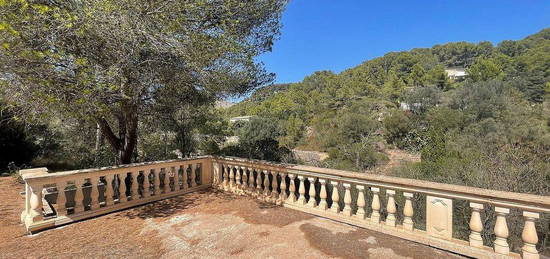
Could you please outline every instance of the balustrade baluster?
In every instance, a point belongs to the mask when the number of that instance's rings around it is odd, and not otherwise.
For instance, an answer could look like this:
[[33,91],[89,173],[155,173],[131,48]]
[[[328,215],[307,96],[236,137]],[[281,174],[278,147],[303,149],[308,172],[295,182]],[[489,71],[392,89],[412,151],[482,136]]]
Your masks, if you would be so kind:
[[180,190],[181,189],[180,184],[180,173],[179,175],[180,170],[178,167],[177,170],[174,166],[174,191],[176,191],[176,192]]
[[406,230],[412,231],[414,228],[414,224],[412,218],[414,214],[414,212],[412,204],[413,193],[404,192],[403,194],[405,198],[405,204],[403,209],[404,219],[403,224],[403,228]]
[[30,195],[28,205],[28,211],[27,209],[28,214],[26,215],[31,222],[37,222],[43,220],[43,200],[42,202],[43,194],[43,184],[35,184],[31,185],[27,184],[26,189],[27,195]]
[[229,190],[232,192],[234,192],[235,186],[235,176],[234,167],[235,166],[232,165],[228,166],[229,172]]
[[262,179],[261,174],[262,176],[261,170],[257,169],[256,186],[256,195],[260,200],[262,196]]
[[495,222],[494,232],[496,236],[496,240],[494,242],[494,249],[496,253],[503,254],[509,254],[510,251],[507,239],[509,235],[509,232],[506,220],[506,215],[509,214],[509,209],[501,207],[495,207],[495,211],[497,215],[496,224]]
[[[189,185],[188,180],[189,179],[188,172],[189,165],[188,164],[184,164],[186,165],[183,165],[182,180],[182,189],[186,190],[189,189]],[[225,189],[225,184],[224,187]],[[227,183],[226,181],[225,183]]]
[[370,216],[371,221],[378,224],[379,222],[380,224],[380,209],[381,207],[379,195],[380,189],[377,187],[371,187],[371,191],[373,192],[373,199],[371,205],[372,210],[371,217]]
[[113,180],[115,175],[109,174],[111,175],[106,175],[105,178],[106,183],[105,186],[105,206],[108,206],[114,204],[114,198],[113,200],[114,193],[114,189]]
[[132,200],[136,200],[139,199],[139,180],[138,182],[139,171],[136,171],[131,173],[132,180],[131,187],[131,194]]
[[386,225],[394,227],[396,226],[396,219],[395,215],[397,208],[396,210],[395,198],[394,200],[395,191],[393,190],[388,189],[387,188],[386,193],[388,197],[386,211],[387,209],[388,214],[386,218]]
[[143,171],[143,177],[144,175],[143,184],[143,198],[146,198],[151,196],[150,189],[150,183],[149,176],[150,170],[148,171]]
[[157,170],[152,169],[151,173],[153,173],[154,179],[154,184],[153,182],[154,190],[154,194],[155,196],[159,196],[160,194],[160,170],[158,173]]
[[282,172],[281,174],[280,172],[281,178],[281,183],[280,187],[281,189],[281,193],[279,196],[279,204],[284,204],[288,197],[287,196],[287,192],[286,177],[286,173]]
[[56,202],[56,216],[58,217],[67,215],[66,204],[67,200],[66,199],[66,195],[65,190],[67,183],[64,179],[63,181],[56,183],[58,194]]
[[167,179],[167,183],[166,183],[168,190],[167,192],[172,192],[176,190],[176,181],[175,183],[176,178],[175,167],[170,167],[168,170],[166,178]]
[[470,220],[469,225],[471,233],[470,232],[469,238],[469,242],[470,246],[475,247],[483,247],[483,240],[481,234],[482,229],[483,231],[483,224],[482,222],[480,213],[483,208],[483,204],[478,203],[470,202],[470,206],[472,211]]
[[327,196],[326,184],[326,180],[325,179],[321,179],[319,178],[318,180],[321,185],[320,192],[319,197],[320,195],[320,200],[319,204],[317,208],[322,210],[324,211],[328,209],[328,205],[326,200]]
[[99,189],[98,191],[99,185],[99,176],[90,178],[90,182],[91,186],[90,185],[91,190],[90,197],[91,201],[90,202],[90,209],[92,210],[97,209],[100,207],[99,200]]
[[524,220],[525,222],[524,227],[522,233],[522,239],[524,243],[522,250],[522,259],[539,259],[540,256],[536,248],[536,244],[538,243],[538,238],[536,229],[535,222],[539,217],[539,213],[527,211],[523,211]]
[[247,168],[241,166],[240,168],[242,172],[242,179],[241,190],[241,194],[246,194],[248,190],[248,179]]
[[252,168],[248,168],[247,173],[248,171],[248,184],[247,193],[253,196],[254,196],[255,186],[254,169]]
[[357,206],[358,208],[355,216],[360,219],[362,220],[365,219],[366,212],[365,208],[366,204],[365,199],[365,187],[362,185],[356,185],[356,188],[358,191]]
[[167,185],[169,185],[169,179],[168,181],[169,176],[167,171],[166,168],[162,168],[160,169],[159,178],[159,187],[160,193],[164,194],[167,193]]
[[299,184],[299,188],[298,193],[299,191],[298,204],[300,205],[304,205],[306,204],[305,193],[305,177],[300,175],[299,174],[298,178],[300,182]]
[[313,208],[317,207],[316,206],[316,196],[315,181],[315,177],[309,177],[307,178],[310,184],[309,186],[309,190],[308,195],[309,193],[309,199],[307,202],[307,206]]
[[271,192],[270,189],[271,184],[270,186],[269,172],[267,170],[263,170],[264,174],[264,190],[262,200],[266,201],[267,203],[269,200]]
[[338,191],[339,182],[335,180],[331,180],[331,184],[333,185],[332,194],[331,199],[332,197],[332,203],[330,208],[332,212],[337,213],[341,212],[340,211],[339,206],[339,189]]
[[295,181],[296,175],[294,174],[288,174],[289,178],[290,178],[289,191],[289,195],[287,200],[293,203],[296,202],[295,185]]
[[352,203],[351,190],[351,184],[347,183],[343,183],[344,189],[345,187],[344,200],[344,206],[342,209],[342,211],[343,215],[348,216],[352,216],[351,201]]
[[272,185],[271,198],[271,202],[276,203],[279,197],[278,186],[278,172],[276,171],[271,171],[272,177]]
[[228,191],[229,189],[229,169],[228,165],[224,164],[223,167],[222,171],[223,179],[223,190]]
[[128,187],[126,184],[126,180],[128,173],[124,173],[118,176],[120,176],[120,193],[119,202],[127,201],[129,200],[129,196],[127,196]]
[[239,166],[235,166],[234,171],[235,169],[235,180],[236,182],[234,190],[235,193],[240,194],[242,188],[241,183],[241,179],[240,168]]
[[83,179],[76,179],[74,182],[76,188],[75,192],[74,201],[74,206],[73,210],[75,214],[78,213],[83,212],[84,210],[84,206],[83,199],[84,201],[83,190]]

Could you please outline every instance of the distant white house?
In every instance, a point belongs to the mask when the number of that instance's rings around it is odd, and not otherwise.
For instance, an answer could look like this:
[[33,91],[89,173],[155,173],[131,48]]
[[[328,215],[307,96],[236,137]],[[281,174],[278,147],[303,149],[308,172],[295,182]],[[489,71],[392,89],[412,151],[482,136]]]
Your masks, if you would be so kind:
[[445,71],[448,75],[449,78],[453,80],[459,80],[464,79],[467,75],[465,68],[461,67],[448,67],[450,68],[446,68]]
[[250,121],[250,119],[254,116],[240,116],[238,117],[234,117],[230,119],[230,122],[233,123],[240,121],[248,121],[246,122]]

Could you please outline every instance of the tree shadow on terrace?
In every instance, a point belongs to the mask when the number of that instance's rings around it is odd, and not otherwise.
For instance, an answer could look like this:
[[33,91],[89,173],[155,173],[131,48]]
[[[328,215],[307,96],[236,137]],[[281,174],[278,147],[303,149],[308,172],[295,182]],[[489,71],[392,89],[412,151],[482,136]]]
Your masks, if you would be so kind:
[[208,203],[217,200],[224,200],[229,201],[238,197],[212,189],[207,189],[185,194],[170,198],[153,202],[118,214],[117,217],[127,217],[131,219],[136,218],[146,219],[151,218],[166,218],[183,212],[187,209],[194,208],[201,204]]

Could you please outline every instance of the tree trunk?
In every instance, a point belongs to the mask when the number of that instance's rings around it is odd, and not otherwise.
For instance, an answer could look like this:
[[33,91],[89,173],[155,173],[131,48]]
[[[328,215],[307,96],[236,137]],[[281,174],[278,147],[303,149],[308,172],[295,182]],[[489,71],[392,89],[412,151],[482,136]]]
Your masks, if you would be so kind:
[[128,164],[132,162],[133,155],[137,142],[137,133],[138,119],[137,112],[127,107],[117,118],[119,126],[118,136],[116,136],[106,119],[102,118],[98,119],[98,124],[100,125],[101,131],[113,149],[118,155],[118,164]]

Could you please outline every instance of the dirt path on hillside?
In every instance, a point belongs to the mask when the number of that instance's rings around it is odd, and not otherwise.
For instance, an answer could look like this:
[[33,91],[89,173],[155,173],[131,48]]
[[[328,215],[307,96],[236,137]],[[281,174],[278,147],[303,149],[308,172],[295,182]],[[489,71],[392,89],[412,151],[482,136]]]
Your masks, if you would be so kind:
[[386,150],[384,153],[388,156],[389,160],[387,164],[382,165],[378,167],[373,170],[374,171],[381,174],[387,175],[391,174],[391,171],[402,164],[408,162],[420,162],[421,159],[420,154],[411,153],[403,150],[397,149],[393,149],[389,150]]

